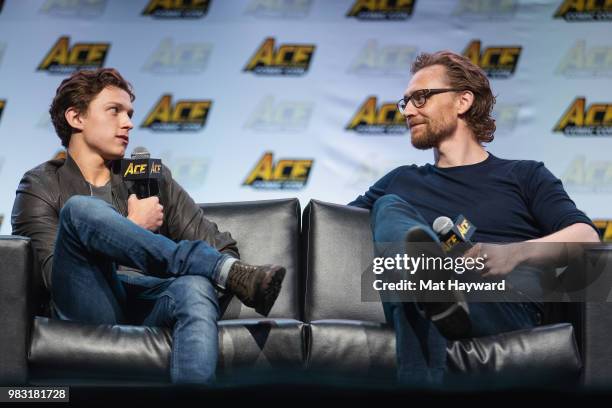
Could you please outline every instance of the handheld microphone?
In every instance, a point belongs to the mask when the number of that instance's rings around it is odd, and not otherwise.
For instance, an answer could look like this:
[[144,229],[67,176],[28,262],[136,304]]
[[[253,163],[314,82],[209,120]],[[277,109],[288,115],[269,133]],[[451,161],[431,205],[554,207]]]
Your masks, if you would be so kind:
[[470,240],[474,233],[476,228],[464,215],[459,215],[454,223],[452,221],[449,217],[441,216],[436,219],[433,224],[433,229],[439,237],[443,248],[449,255],[456,256],[460,256],[473,246],[473,244]]
[[146,148],[142,147],[136,147],[132,152],[130,159],[122,159],[121,164],[121,171],[124,181],[130,181],[132,185],[129,189],[130,194],[135,194],[140,199],[147,198],[153,196],[159,195],[159,180],[162,176],[162,166],[161,159],[156,159],[150,158],[150,154]]

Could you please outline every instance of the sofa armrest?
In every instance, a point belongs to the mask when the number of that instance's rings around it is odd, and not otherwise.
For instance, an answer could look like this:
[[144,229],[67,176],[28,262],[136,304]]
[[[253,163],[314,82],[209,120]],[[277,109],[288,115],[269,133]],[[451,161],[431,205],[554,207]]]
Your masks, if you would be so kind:
[[27,353],[28,334],[31,321],[30,296],[30,279],[32,275],[33,257],[29,239],[21,237],[5,236],[0,236],[0,385],[14,385],[25,384],[28,378]]
[[595,266],[596,273],[593,278],[588,278],[588,288],[585,294],[586,301],[583,306],[581,319],[582,323],[581,338],[584,366],[584,385],[590,388],[604,388],[609,389],[612,384],[612,342],[612,244],[604,243],[589,250],[587,256],[589,265]]

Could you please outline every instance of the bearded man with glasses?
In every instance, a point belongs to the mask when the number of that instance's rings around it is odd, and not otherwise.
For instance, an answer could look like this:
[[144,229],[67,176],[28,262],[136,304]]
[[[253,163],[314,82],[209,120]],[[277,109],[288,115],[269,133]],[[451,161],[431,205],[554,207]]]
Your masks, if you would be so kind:
[[[394,326],[397,338],[398,376],[401,382],[412,384],[437,384],[443,380],[446,370],[446,340],[484,336],[533,327],[541,323],[543,292],[536,266],[544,265],[554,267],[567,265],[568,256],[565,244],[553,246],[552,251],[536,251],[530,242],[599,242],[598,233],[591,220],[577,208],[564,190],[561,182],[540,162],[525,160],[508,160],[495,157],[482,146],[494,140],[495,122],[491,115],[495,100],[485,73],[468,59],[451,51],[418,55],[412,67],[413,76],[398,106],[410,130],[412,145],[418,149],[434,149],[434,163],[422,166],[406,165],[391,171],[350,204],[371,210],[373,237],[378,252],[384,243],[402,243],[404,253],[416,258],[423,254],[444,257],[438,236],[430,226],[440,216],[455,218],[462,214],[477,228],[471,240],[477,243],[463,255],[467,258],[487,254],[479,278],[494,280],[507,279],[516,287],[529,288],[527,293],[519,292],[514,301],[479,302],[458,291],[451,292],[448,297],[425,301],[417,296],[413,301],[383,302],[386,318]],[[431,269],[422,271],[431,276],[452,278],[455,273]]]

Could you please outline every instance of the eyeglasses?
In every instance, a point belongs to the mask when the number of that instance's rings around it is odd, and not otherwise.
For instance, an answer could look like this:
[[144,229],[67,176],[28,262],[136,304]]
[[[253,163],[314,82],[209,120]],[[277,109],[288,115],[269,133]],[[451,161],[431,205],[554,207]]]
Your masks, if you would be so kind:
[[451,88],[446,89],[423,89],[415,91],[409,96],[405,96],[400,100],[398,101],[397,106],[400,112],[403,113],[409,101],[417,108],[422,108],[426,103],[429,97],[434,96],[432,95],[448,92],[457,92],[462,91],[465,89]]

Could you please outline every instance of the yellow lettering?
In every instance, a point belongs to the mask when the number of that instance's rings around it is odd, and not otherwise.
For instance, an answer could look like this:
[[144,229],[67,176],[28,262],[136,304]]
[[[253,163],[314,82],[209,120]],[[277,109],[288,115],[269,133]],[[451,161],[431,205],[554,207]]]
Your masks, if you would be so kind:
[[402,124],[404,120],[401,114],[395,105],[396,104],[383,104],[380,108],[377,117],[376,124],[395,124],[397,123]]
[[68,61],[69,47],[69,36],[64,36],[57,41],[49,52],[45,57],[37,69],[40,70],[44,70],[53,64],[58,64],[63,65]]
[[377,44],[376,40],[371,40],[367,42],[365,47],[354,63],[353,62],[352,70],[358,70],[364,68],[370,67],[371,68],[377,66]]
[[151,174],[156,174],[161,172],[161,164],[159,164],[153,163],[152,167],[151,168]]
[[70,51],[69,55],[68,64],[71,65],[77,65],[88,58],[84,57],[88,54],[90,47],[88,44],[82,43],[80,44],[75,44]]
[[578,156],[570,165],[566,171],[563,176],[563,181],[565,184],[582,185],[585,181],[585,156]]
[[350,123],[347,127],[347,129],[352,129],[356,128],[359,124],[367,124],[372,125],[376,123],[376,119],[377,109],[376,105],[377,101],[377,97],[369,97],[363,104],[353,118]]
[[585,98],[576,98],[568,110],[566,111],[561,119],[555,127],[553,131],[562,131],[568,126],[583,126],[584,122]]
[[147,164],[138,164],[134,166],[133,171],[134,174],[142,174],[146,173]]
[[605,110],[605,115],[603,119],[602,125],[607,127],[612,126],[612,105],[607,105],[606,112]]
[[376,9],[377,7],[377,0],[357,0],[354,4],[350,11],[347,14],[347,16],[355,16],[361,12],[364,11],[372,11]]
[[310,169],[312,165],[312,160],[296,160],[294,162],[292,171],[291,175],[291,179],[298,180],[305,180],[309,173]]
[[583,63],[585,54],[586,42],[583,40],[579,40],[571,50],[567,54],[559,66],[557,70],[558,73],[562,73],[568,70],[573,69],[578,69],[582,68]]
[[285,181],[291,179],[291,175],[294,161],[292,160],[279,160],[273,173],[273,181]]
[[150,14],[159,8],[169,9],[173,7],[173,1],[171,0],[151,0],[143,12],[143,14]]
[[147,127],[156,122],[168,123],[170,121],[172,109],[171,104],[171,95],[163,95],[162,97],[151,112],[146,118],[142,126]]
[[190,122],[194,123],[201,122],[205,119],[207,113],[210,106],[210,101],[179,101],[175,106],[172,116],[172,122]]
[[254,56],[253,56],[244,70],[247,71],[251,70],[259,65],[266,65],[268,66],[273,65],[274,57],[274,38],[267,38],[260,47]]
[[292,62],[294,58],[295,52],[298,47],[291,45],[284,45],[279,48],[274,59],[275,61],[275,65],[286,65]]
[[458,224],[458,229],[461,235],[462,235],[464,238],[470,227],[468,222],[469,221],[465,220],[459,225]]
[[503,48],[501,52],[499,61],[499,65],[504,66],[515,66],[521,51],[521,47],[506,47],[508,48]]
[[612,241],[612,222],[607,222],[607,226],[606,227],[603,235],[603,239],[605,242],[609,242]]
[[587,111],[584,126],[598,126],[602,124],[602,120],[608,106],[604,104],[592,104]]
[[108,50],[108,45],[104,44],[91,44],[87,57],[85,61],[87,65],[100,64],[103,60]]
[[124,177],[128,175],[129,174],[134,174],[133,164],[131,161],[127,168],[125,174],[124,172]]
[[211,104],[209,101],[200,101],[194,103],[189,117],[187,118],[191,122],[200,122],[204,120],[207,115],[209,109]]
[[271,180],[273,171],[273,158],[272,153],[266,152],[259,162],[258,162],[245,181],[242,185],[249,185],[258,180]]
[[480,64],[481,41],[478,40],[474,40],[466,47],[462,54],[462,55],[471,60],[470,61],[474,64],[479,66]]
[[299,65],[308,65],[314,51],[315,46],[301,46],[296,49],[293,59],[294,64]]
[[564,16],[567,12],[572,11],[583,11],[585,6],[585,0],[565,0],[563,4],[558,8],[554,16],[555,17],[560,17]]

